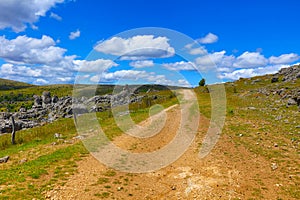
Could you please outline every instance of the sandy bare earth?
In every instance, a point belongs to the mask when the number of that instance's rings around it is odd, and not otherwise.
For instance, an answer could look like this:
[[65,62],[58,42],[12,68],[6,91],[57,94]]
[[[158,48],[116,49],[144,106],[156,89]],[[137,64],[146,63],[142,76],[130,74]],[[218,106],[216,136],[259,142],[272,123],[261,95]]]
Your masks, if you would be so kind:
[[[278,184],[275,177],[279,174],[270,168],[270,163],[263,158],[256,155],[248,151],[243,146],[236,146],[231,140],[231,138],[223,134],[214,149],[209,155],[202,159],[198,157],[200,147],[209,125],[209,120],[201,115],[197,136],[185,153],[177,160],[171,164],[157,171],[145,173],[132,173],[122,172],[108,168],[91,155],[78,162],[78,170],[75,175],[71,176],[63,186],[58,184],[50,191],[45,194],[45,198],[55,200],[60,199],[64,200],[71,199],[85,200],[106,198],[107,199],[247,199],[254,196],[259,197],[254,193],[257,186],[257,177],[261,180],[266,189],[262,190],[261,196],[265,199],[277,199]],[[164,128],[157,134],[149,138],[138,138],[129,136],[125,134],[119,137],[114,139],[113,143],[123,149],[137,153],[149,152],[157,150],[163,147],[173,139],[179,126],[181,118],[181,111],[179,106],[175,106],[167,110],[167,119]],[[141,122],[142,126],[149,123]]]

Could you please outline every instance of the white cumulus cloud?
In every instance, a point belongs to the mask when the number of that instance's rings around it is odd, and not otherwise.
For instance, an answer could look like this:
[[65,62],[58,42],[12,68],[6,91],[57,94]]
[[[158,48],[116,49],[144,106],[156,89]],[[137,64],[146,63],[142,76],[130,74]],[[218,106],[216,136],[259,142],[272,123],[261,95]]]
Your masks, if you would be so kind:
[[98,82],[116,82],[122,80],[134,82],[139,83],[149,83],[153,84],[172,85],[182,85],[186,86],[187,84],[186,82],[182,80],[178,81],[173,81],[167,78],[165,75],[161,74],[156,74],[153,72],[149,72],[137,70],[118,70],[120,71],[110,72],[103,72],[105,73],[95,75],[90,78],[90,81],[97,83]]
[[300,59],[300,56],[299,55],[294,53],[289,53],[291,54],[283,54],[277,57],[273,56],[270,57],[269,60],[271,64],[285,64],[294,62]]
[[119,65],[111,60],[103,59],[98,59],[96,60],[91,61],[83,60],[74,60],[73,62],[75,66],[74,68],[78,71],[83,72],[102,72],[107,70],[111,68],[112,67],[117,66]]
[[56,79],[61,82],[68,82],[72,80],[74,78],[70,77],[57,77]]
[[138,35],[128,38],[114,37],[108,40],[98,43],[94,48],[96,51],[117,56],[121,56],[121,59],[126,60],[140,60],[150,58],[164,58],[173,56],[175,52],[174,48],[170,46],[168,37],[156,37],[152,35]]
[[36,64],[55,64],[65,59],[64,55],[67,50],[56,46],[55,47],[56,43],[51,37],[43,35],[41,39],[33,38],[25,36],[18,36],[17,38],[10,40],[6,39],[5,36],[0,36],[0,58],[1,58],[9,62],[17,63]]
[[26,28],[28,23],[29,24],[34,24],[40,17],[45,16],[46,12],[56,5],[57,3],[61,3],[65,1],[63,0],[6,0],[1,0],[0,3],[0,29],[11,28],[16,32],[24,31]]
[[272,74],[277,72],[282,68],[288,67],[290,65],[273,65],[269,66],[254,68],[250,68],[238,69],[231,72],[219,74],[219,78],[223,78],[227,79],[236,80],[240,78],[249,78],[254,76],[258,76],[268,74]]
[[52,18],[56,20],[61,21],[62,19],[62,17],[55,13],[51,12],[50,14],[50,18]]
[[78,28],[76,31],[70,33],[69,38],[71,40],[73,40],[79,37],[80,37],[81,32],[80,31]]
[[154,62],[151,60],[137,60],[139,61],[134,61],[129,63],[129,65],[135,68],[139,68],[150,67],[154,66]]
[[216,52],[207,54],[203,56],[200,56],[195,59],[196,68],[202,71],[215,70],[215,72],[219,78],[230,79],[235,80],[241,77],[247,78],[249,77],[262,75],[270,73],[275,73],[283,67],[287,67],[287,64],[291,64],[300,59],[300,56],[294,53],[287,54],[283,54],[277,57],[273,56],[267,58],[259,52],[250,52],[246,51],[237,57],[233,55],[226,55],[226,51]]
[[231,55],[225,55],[226,53],[226,51],[222,50],[224,51],[216,52],[202,56],[199,57],[195,59],[195,62],[199,70],[206,71],[212,69],[216,67],[231,67],[233,64],[235,60],[235,57]]
[[120,71],[110,72],[105,72],[100,75],[99,74],[91,77],[90,80],[90,81],[95,82],[99,82],[97,81],[104,82],[111,82],[116,81],[121,79],[126,80],[137,80],[146,78],[150,75],[149,73],[145,71],[131,70],[118,70]]
[[19,65],[13,66],[15,65],[8,63],[6,63],[2,65],[0,69],[1,74],[4,74],[6,76],[13,76],[11,75],[17,76],[34,77],[38,77],[42,75],[42,71],[39,69],[33,69],[29,67],[23,66],[17,66]]
[[36,79],[33,83],[33,84],[40,85],[44,85],[50,83],[44,79],[40,78]]
[[214,43],[218,41],[218,36],[212,33],[208,33],[205,37],[198,39],[197,41],[202,44],[209,44]]
[[196,70],[196,67],[194,63],[190,62],[182,61],[178,61],[180,62],[170,63],[166,63],[162,64],[162,66],[169,70],[176,71],[182,71],[180,70],[191,71]]
[[49,84],[53,83],[66,82],[66,81],[70,82],[73,81],[69,78],[73,77],[78,67],[73,62],[76,57],[73,55],[69,56],[65,55],[66,49],[61,48],[56,46],[56,44],[52,38],[48,36],[43,36],[40,38],[33,38],[25,36],[19,36],[16,38],[11,40],[7,39],[3,36],[0,36],[0,58],[7,62],[1,66],[1,73],[2,78],[4,78],[32,83],[43,84],[42,81],[37,82],[37,79],[41,79],[46,80]]
[[192,55],[202,55],[207,54],[207,50],[203,47],[200,47],[196,48],[190,49],[189,53]]
[[243,53],[243,54],[236,58],[236,60],[233,66],[237,68],[247,68],[262,67],[267,65],[268,63],[268,59],[267,59],[262,55],[258,52],[249,52],[247,51]]

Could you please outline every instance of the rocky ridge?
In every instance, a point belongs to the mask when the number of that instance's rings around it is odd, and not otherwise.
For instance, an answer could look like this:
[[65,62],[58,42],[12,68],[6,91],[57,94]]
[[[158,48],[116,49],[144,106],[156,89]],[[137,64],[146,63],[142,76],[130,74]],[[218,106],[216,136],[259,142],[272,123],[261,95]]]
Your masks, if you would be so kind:
[[[37,95],[33,96],[34,100],[34,104],[31,109],[26,110],[25,108],[21,108],[18,112],[13,113],[3,112],[0,113],[0,133],[10,133],[12,129],[11,117],[13,116],[15,120],[15,129],[18,130],[35,127],[41,125],[45,123],[53,122],[59,118],[72,118],[74,113],[81,114],[91,112],[102,112],[109,109],[114,106],[123,105],[128,103],[141,102],[145,96],[137,95],[139,94],[132,93],[125,88],[124,90],[116,94],[98,95],[90,98],[84,97],[77,98],[69,96],[59,98],[55,95],[51,96],[50,92],[44,91],[41,96]],[[156,96],[152,98],[157,98]]]
[[[300,89],[298,88],[291,89],[282,87],[283,88],[278,88],[268,91],[260,92],[267,94],[271,93],[274,95],[276,94],[280,96],[281,100],[285,101],[287,107],[295,105],[297,105],[300,112]],[[281,76],[282,77],[281,81],[284,82],[290,82],[295,83],[299,78],[300,80],[300,65],[294,65],[294,66],[286,68],[282,68],[278,73],[274,74],[273,78],[278,78],[277,83],[279,80],[279,78],[277,77]],[[273,79],[270,81],[273,82]]]
[[278,75],[283,76],[282,81],[286,81],[286,82],[290,81],[294,81],[298,79],[300,79],[300,63],[299,65],[295,65],[291,67],[286,68],[282,68],[276,75]]

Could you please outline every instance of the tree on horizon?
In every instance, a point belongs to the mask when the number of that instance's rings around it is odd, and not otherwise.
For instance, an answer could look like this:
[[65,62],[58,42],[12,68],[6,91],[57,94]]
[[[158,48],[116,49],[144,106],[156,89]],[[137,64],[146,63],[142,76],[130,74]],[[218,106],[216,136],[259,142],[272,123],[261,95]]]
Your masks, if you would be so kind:
[[203,77],[199,82],[199,86],[205,86],[205,79]]

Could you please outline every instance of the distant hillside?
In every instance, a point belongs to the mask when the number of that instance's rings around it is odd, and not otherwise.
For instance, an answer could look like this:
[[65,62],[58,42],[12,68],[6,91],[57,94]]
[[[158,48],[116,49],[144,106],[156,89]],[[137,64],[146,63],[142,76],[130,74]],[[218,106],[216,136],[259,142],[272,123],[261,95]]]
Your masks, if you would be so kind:
[[[14,112],[18,111],[22,107],[28,109],[32,107],[33,103],[33,95],[41,95],[45,91],[49,91],[53,95],[60,97],[71,96],[73,95],[73,84],[58,84],[38,86],[20,82],[2,79],[0,79],[0,112],[8,111]],[[101,95],[110,94],[114,92],[122,91],[125,86],[121,86],[109,85],[103,84],[105,85],[99,85],[98,84],[96,88],[95,85],[76,85],[76,91],[82,96],[90,97],[96,95]],[[139,88],[134,91],[137,93],[144,93],[160,91],[174,89],[178,89],[181,87],[171,86],[170,87],[159,85],[146,85],[140,86],[134,85],[130,85],[129,88]]]
[[9,90],[18,89],[25,88],[33,86],[33,85],[26,83],[15,81],[5,79],[1,79],[0,77],[0,90]]

